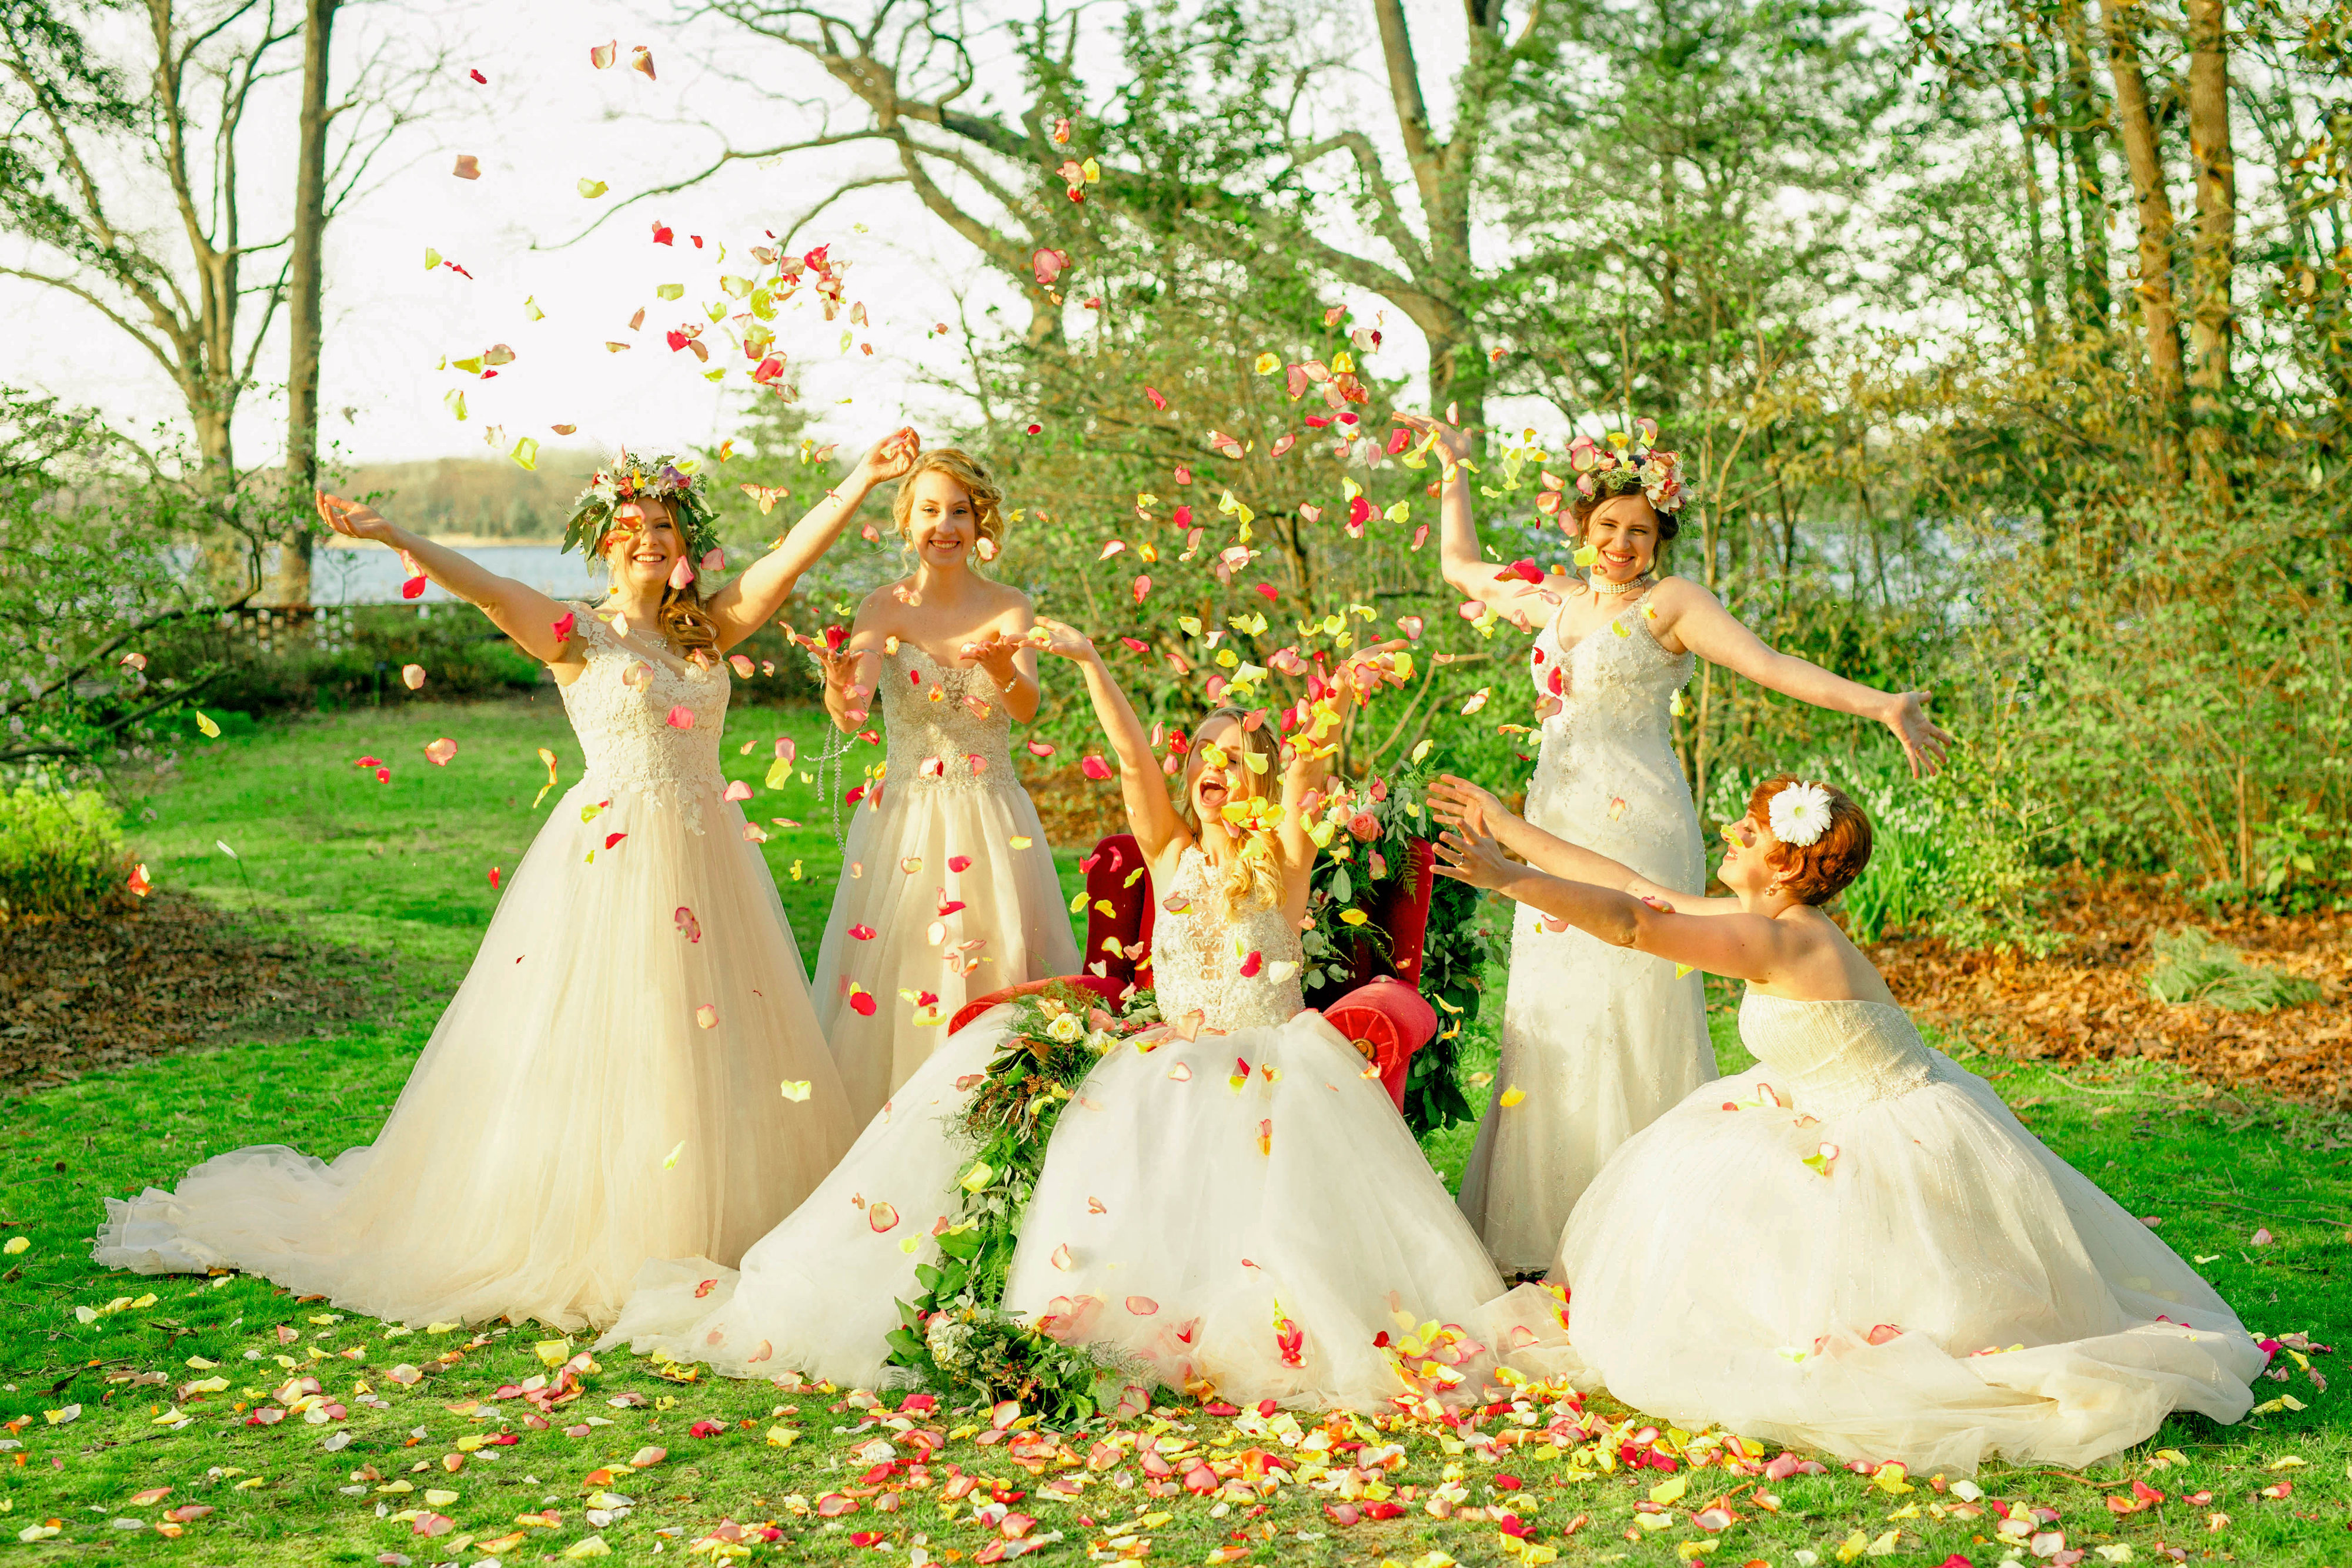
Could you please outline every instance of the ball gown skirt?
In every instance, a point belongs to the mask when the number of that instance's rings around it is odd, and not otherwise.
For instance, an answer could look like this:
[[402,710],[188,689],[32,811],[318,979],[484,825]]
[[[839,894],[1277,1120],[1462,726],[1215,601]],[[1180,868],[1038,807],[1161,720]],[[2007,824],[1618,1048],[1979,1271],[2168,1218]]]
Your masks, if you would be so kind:
[[1801,1002],[1749,992],[1742,1030],[1763,1065],[1702,1090],[1622,1146],[1574,1210],[1554,1273],[1570,1288],[1570,1336],[1583,1375],[1630,1406],[1689,1427],[1714,1422],[1752,1437],[1958,1475],[2000,1454],[2013,1463],[2081,1467],[2148,1437],[2174,1408],[2234,1422],[2251,1407],[2249,1383],[2266,1360],[2218,1295],[2147,1228],[2032,1136],[1983,1082],[1921,1042],[1899,1008],[1871,1002]]
[[[1297,984],[1207,972],[1234,963],[1230,946],[1296,955],[1297,936],[1277,912],[1237,942],[1198,913],[1214,903],[1190,852],[1170,894],[1194,909],[1164,919],[1155,956],[1163,1009],[1215,1006],[1225,1019],[1282,1017],[1184,1041],[1171,1033],[1148,1051],[1124,1041],[1106,1052],[1058,1121],[1024,1220],[1003,1300],[1008,1312],[1051,1315],[1062,1338],[1113,1348],[1173,1388],[1206,1377],[1231,1399],[1373,1408],[1426,1389],[1405,1379],[1390,1347],[1431,1320],[1462,1326],[1474,1344],[1456,1371],[1472,1391],[1500,1354],[1533,1366],[1559,1338],[1549,1297],[1531,1288],[1510,1295],[1375,1077],[1319,1013],[1297,1011]],[[870,1387],[905,1375],[885,1366],[885,1337],[919,1291],[915,1266],[936,1257],[933,1229],[958,1212],[956,1182],[972,1155],[959,1126],[969,1098],[1005,1037],[1011,1009],[992,1009],[948,1040],[915,1074],[802,1208],[745,1257],[740,1275],[697,1260],[648,1264],[642,1287],[604,1342],[706,1361],[731,1374],[793,1371]],[[896,1223],[877,1229],[876,1204]]]

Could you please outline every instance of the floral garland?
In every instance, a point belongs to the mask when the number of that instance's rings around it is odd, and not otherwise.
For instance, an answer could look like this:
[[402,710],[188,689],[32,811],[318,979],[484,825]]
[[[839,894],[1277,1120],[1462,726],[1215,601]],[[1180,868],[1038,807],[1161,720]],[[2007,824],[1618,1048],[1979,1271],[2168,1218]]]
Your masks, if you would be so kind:
[[698,486],[698,464],[694,459],[662,456],[640,462],[623,450],[610,466],[596,471],[590,486],[576,497],[566,525],[563,550],[577,549],[591,558],[598,556],[620,505],[641,499],[658,499],[669,505],[689,560],[698,561],[719,547],[717,518],[706,486]]
[[1022,1223],[1060,1114],[1104,1052],[1158,1017],[1149,992],[1133,998],[1121,1017],[1105,1012],[1092,991],[1058,984],[1015,1001],[1011,1029],[970,1100],[960,1128],[973,1155],[959,1184],[962,1195],[955,1220],[939,1233],[940,1258],[915,1270],[923,1291],[912,1301],[898,1301],[902,1324],[889,1333],[887,1364],[913,1370],[930,1386],[963,1389],[991,1403],[1012,1398],[1055,1421],[1081,1419],[1150,1395],[1155,1381],[1150,1372],[1098,1347],[1066,1344],[1001,1304]]
[[[1434,833],[1424,799],[1428,780],[1448,768],[1445,756],[1424,741],[1407,764],[1360,788],[1335,787],[1321,804],[1310,832],[1327,852],[1316,862],[1309,908],[1311,925],[1301,936],[1306,964],[1301,981],[1310,1007],[1335,1000],[1354,986],[1357,956],[1367,945],[1382,962],[1389,956],[1389,938],[1375,916],[1381,902],[1410,868],[1412,843]],[[1486,965],[1495,956],[1488,928],[1478,919],[1480,894],[1465,884],[1434,878],[1418,988],[1440,1015],[1439,1034],[1412,1056],[1406,1082],[1404,1113],[1417,1135],[1442,1129],[1474,1115],[1459,1082],[1459,1040],[1463,1019],[1475,1015]]]

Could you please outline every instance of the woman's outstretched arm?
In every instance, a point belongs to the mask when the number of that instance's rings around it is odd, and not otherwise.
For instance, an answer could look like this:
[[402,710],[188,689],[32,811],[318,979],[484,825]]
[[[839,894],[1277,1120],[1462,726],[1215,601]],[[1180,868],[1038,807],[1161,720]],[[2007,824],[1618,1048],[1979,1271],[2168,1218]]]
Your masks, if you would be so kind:
[[1492,890],[1611,945],[1628,947],[1713,974],[1765,982],[1786,971],[1805,947],[1804,935],[1766,915],[1748,913],[1731,900],[1704,901],[1721,907],[1688,911],[1662,907],[1631,893],[1552,875],[1509,861],[1491,835],[1471,828],[1456,828],[1441,836],[1437,873],[1471,885]]
[[1129,822],[1147,865],[1160,866],[1166,850],[1191,841],[1192,837],[1171,803],[1147,735],[1127,695],[1116,682],[1091,640],[1064,622],[1041,617],[1030,635],[1045,653],[1071,660],[1082,670],[1099,724],[1118,761],[1120,786]]
[[1394,416],[1399,423],[1435,439],[1434,448],[1444,461],[1441,494],[1440,562],[1444,580],[1466,599],[1480,601],[1526,628],[1549,618],[1556,601],[1545,597],[1540,588],[1515,576],[1497,577],[1497,567],[1484,559],[1472,509],[1467,472],[1460,464],[1473,454],[1474,442],[1470,433],[1427,415],[1400,413]]
[[555,624],[570,613],[565,605],[534,588],[496,573],[458,553],[393,525],[366,505],[319,491],[315,500],[321,517],[337,534],[374,540],[402,552],[429,580],[455,596],[482,610],[499,629],[536,659],[550,664],[578,663],[582,641],[559,637]]
[[788,600],[799,579],[830,548],[875,486],[904,475],[920,451],[919,436],[910,428],[901,428],[875,444],[841,486],[828,491],[777,544],[710,597],[705,605],[719,630],[721,649],[731,648],[754,633]]
[[1885,725],[1899,740],[1916,777],[1932,775],[1941,768],[1953,737],[1927,718],[1924,711],[1925,692],[1887,693],[1835,674],[1804,658],[1773,650],[1698,584],[1677,579],[1654,598],[1662,601],[1656,629],[1662,637],[1671,635],[1701,658],[1743,675],[1773,691],[1829,710],[1850,714]]

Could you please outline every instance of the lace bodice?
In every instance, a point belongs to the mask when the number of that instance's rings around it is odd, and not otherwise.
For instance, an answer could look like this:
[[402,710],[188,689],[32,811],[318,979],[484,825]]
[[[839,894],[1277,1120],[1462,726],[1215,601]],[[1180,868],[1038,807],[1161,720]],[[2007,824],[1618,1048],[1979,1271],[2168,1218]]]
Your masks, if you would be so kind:
[[[1161,1016],[1173,1021],[1197,1007],[1203,1013],[1206,1028],[1225,1031],[1286,1023],[1304,1007],[1297,974],[1302,959],[1301,936],[1279,906],[1253,909],[1232,920],[1225,915],[1223,895],[1210,883],[1208,861],[1198,848],[1187,848],[1156,913],[1152,946],[1152,978]],[[1258,959],[1255,975],[1242,974],[1253,954]],[[1281,979],[1273,977],[1276,964],[1287,965]]]
[[994,789],[1018,788],[1009,750],[1011,716],[995,681],[982,666],[945,666],[914,643],[903,641],[882,659],[881,698],[887,742],[886,775],[890,789]]
[[1526,811],[1528,820],[1562,839],[1624,862],[1653,881],[1695,893],[1704,885],[1704,871],[1696,816],[1673,742],[1671,703],[1696,668],[1692,653],[1668,654],[1652,630],[1646,591],[1601,628],[1563,647],[1555,619],[1538,634],[1528,657],[1538,704],[1556,697],[1559,707],[1541,723],[1539,750]]
[[1764,1066],[1784,1078],[1772,1085],[1800,1111],[1825,1118],[1919,1088],[1934,1077],[1943,1058],[1922,1040],[1906,1012],[1896,1005],[1862,1000],[1801,1000],[1773,996],[1750,988],[1744,997],[1739,1019],[1742,1041]]
[[656,632],[633,627],[625,639],[584,603],[573,603],[573,637],[583,642],[585,669],[571,685],[560,687],[566,712],[583,751],[583,779],[598,787],[653,796],[675,807],[689,830],[702,831],[704,801],[717,799],[726,787],[718,755],[731,686],[726,663],[713,655],[708,668],[672,653]]

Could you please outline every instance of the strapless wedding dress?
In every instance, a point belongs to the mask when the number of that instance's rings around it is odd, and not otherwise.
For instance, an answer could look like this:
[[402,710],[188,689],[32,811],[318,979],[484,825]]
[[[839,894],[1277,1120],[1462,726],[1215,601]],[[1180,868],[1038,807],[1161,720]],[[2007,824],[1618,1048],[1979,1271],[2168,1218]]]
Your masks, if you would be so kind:
[[[903,642],[884,658],[880,696],[887,748],[887,768],[866,790],[852,819],[844,868],[821,946],[814,990],[819,1019],[860,1126],[900,1088],[944,1039],[944,1021],[974,998],[1028,980],[1077,973],[1080,962],[1049,847],[1034,804],[1016,779],[1009,747],[1010,716],[992,678],[982,667],[943,666],[918,646]],[[875,998],[871,1014],[850,1005],[853,983]],[[928,993],[938,1000],[927,1010],[906,998]]]
[[[1198,851],[1189,851],[1165,894],[1155,935],[1154,972],[1163,1017],[1192,1019],[1197,1036],[1112,1047],[1060,1116],[1024,1222],[1003,1298],[1007,1311],[1052,1318],[1059,1338],[1112,1347],[1171,1388],[1205,1377],[1232,1399],[1379,1409],[1429,1390],[1407,1375],[1396,1345],[1429,1320],[1465,1326],[1472,1346],[1457,1372],[1472,1394],[1500,1354],[1535,1357],[1559,1336],[1551,1298],[1528,1287],[1503,1298],[1504,1285],[1364,1060],[1316,1012],[1299,1010],[1297,930],[1275,908],[1224,918]],[[878,1386],[908,1375],[883,1364],[899,1302],[919,1295],[916,1267],[937,1257],[932,1233],[957,1212],[955,1184],[972,1154],[960,1125],[970,1097],[1006,1035],[995,1011],[948,1040],[873,1122],[832,1176],[732,1271],[696,1260],[647,1265],[640,1288],[606,1339],[750,1375],[793,1369],[846,1385]],[[896,1223],[877,1232],[871,1217],[886,1202]]]
[[1575,1208],[1554,1272],[1570,1286],[1572,1350],[1589,1377],[1627,1405],[1690,1427],[1715,1422],[1746,1436],[1948,1473],[1968,1473],[1996,1452],[2016,1464],[2085,1465],[2148,1437],[2175,1408],[2235,1422],[2252,1404],[2249,1385],[2267,1359],[2217,1293],[2145,1225],[2040,1143],[1984,1082],[1923,1042],[1902,1009],[1872,1001],[1795,1001],[1750,990],[1741,1010],[1742,1035],[1759,1066],[1700,1091],[1620,1148]]

